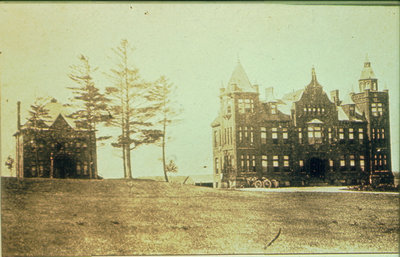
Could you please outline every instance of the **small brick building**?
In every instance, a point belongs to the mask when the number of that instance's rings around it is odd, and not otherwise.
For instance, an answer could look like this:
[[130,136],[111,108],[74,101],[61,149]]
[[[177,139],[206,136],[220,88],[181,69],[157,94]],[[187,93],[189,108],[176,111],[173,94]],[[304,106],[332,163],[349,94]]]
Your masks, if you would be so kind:
[[[72,122],[69,123],[63,114],[59,113],[50,125],[44,122],[35,127],[31,126],[28,122],[21,126],[19,117],[18,119],[18,130],[14,135],[16,138],[16,163],[17,177],[24,178],[40,177],[47,178],[98,178],[96,160],[96,141],[95,132],[75,128],[71,126]],[[56,104],[50,104],[49,109],[51,109]],[[20,108],[18,104],[18,117]]]
[[279,99],[275,99],[272,88],[266,89],[266,99],[261,102],[258,85],[252,85],[240,63],[236,67],[227,86],[220,90],[220,106],[219,114],[212,124],[214,167],[214,187],[244,186],[248,177],[275,179],[282,185],[303,185],[313,183],[340,184],[350,184],[392,182],[389,111],[389,97],[388,90],[379,91],[377,78],[372,70],[370,62],[366,60],[359,81],[359,92],[352,92],[341,101],[338,90],[332,91],[329,98],[317,80],[316,71],[312,68],[311,81],[305,88],[288,94]]

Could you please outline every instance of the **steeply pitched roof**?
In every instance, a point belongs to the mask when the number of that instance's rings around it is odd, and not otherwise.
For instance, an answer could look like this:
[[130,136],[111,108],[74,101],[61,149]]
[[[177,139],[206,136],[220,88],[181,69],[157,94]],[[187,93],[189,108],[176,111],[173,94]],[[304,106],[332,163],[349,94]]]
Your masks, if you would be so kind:
[[312,67],[312,78],[311,82],[307,85],[306,89],[310,88],[311,87],[323,87],[318,83],[317,79],[315,69],[316,68]]
[[371,66],[371,64],[368,59],[368,57],[367,57],[365,62],[364,63],[364,67],[362,71],[361,72],[360,80],[365,79],[367,79],[376,78]]
[[50,127],[51,128],[68,128],[72,129],[71,125],[67,122],[62,114],[59,114],[56,119]]
[[232,74],[227,87],[228,92],[232,92],[236,91],[243,92],[257,92],[257,88],[252,85],[251,84],[245,71],[240,62],[238,62],[237,65]]

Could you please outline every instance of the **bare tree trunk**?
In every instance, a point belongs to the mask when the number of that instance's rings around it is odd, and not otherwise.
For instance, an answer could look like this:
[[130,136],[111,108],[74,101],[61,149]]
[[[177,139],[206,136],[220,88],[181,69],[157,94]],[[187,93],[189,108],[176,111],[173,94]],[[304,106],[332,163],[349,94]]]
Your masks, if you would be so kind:
[[166,165],[166,161],[165,146],[166,130],[166,120],[164,117],[163,128],[162,145],[162,153],[163,169],[166,182],[169,182],[167,172]]

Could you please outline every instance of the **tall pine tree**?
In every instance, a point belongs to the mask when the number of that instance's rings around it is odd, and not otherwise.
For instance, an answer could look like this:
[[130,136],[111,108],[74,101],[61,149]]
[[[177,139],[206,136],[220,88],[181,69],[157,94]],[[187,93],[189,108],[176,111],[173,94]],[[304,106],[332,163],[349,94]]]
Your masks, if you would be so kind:
[[154,84],[150,92],[151,99],[159,104],[160,107],[158,117],[156,124],[160,127],[159,131],[161,138],[162,160],[163,166],[163,170],[166,182],[168,182],[168,172],[176,172],[177,170],[175,163],[171,160],[167,165],[166,150],[166,146],[168,137],[167,132],[168,126],[173,123],[178,121],[177,116],[183,111],[177,107],[176,101],[174,101],[173,96],[176,91],[176,86],[168,81],[168,80],[165,76],[161,76]]
[[94,144],[99,140],[105,139],[108,137],[101,137],[96,140],[95,135],[98,124],[105,122],[109,119],[108,106],[109,99],[103,94],[100,91],[96,86],[94,81],[92,75],[98,68],[92,68],[87,57],[82,54],[79,58],[80,64],[71,66],[71,72],[68,74],[69,78],[78,86],[68,87],[72,92],[74,96],[71,99],[73,106],[76,110],[67,117],[74,119],[77,128],[85,129],[95,137],[89,136],[88,148],[89,154],[89,170],[90,178],[98,178],[97,168],[96,167],[97,158],[93,152],[97,148]]
[[132,178],[131,151],[141,145],[145,144],[154,143],[160,136],[159,131],[154,129],[152,120],[155,116],[160,106],[154,103],[151,98],[149,91],[152,85],[143,81],[140,77],[138,69],[134,68],[130,61],[131,56],[133,49],[129,44],[127,40],[122,40],[119,46],[113,49],[117,64],[108,74],[113,86],[106,88],[107,95],[112,99],[112,103],[110,107],[112,118],[109,122],[109,125],[120,128],[121,132],[116,141],[111,145],[122,149],[122,155],[124,171],[124,177],[128,179]]
[[39,149],[44,146],[44,142],[41,136],[41,131],[49,126],[46,123],[50,121],[51,117],[49,111],[46,107],[50,100],[49,98],[37,98],[34,103],[30,107],[28,121],[25,125],[28,129],[27,134],[30,136],[35,157],[35,169],[39,178],[44,175],[39,163]]

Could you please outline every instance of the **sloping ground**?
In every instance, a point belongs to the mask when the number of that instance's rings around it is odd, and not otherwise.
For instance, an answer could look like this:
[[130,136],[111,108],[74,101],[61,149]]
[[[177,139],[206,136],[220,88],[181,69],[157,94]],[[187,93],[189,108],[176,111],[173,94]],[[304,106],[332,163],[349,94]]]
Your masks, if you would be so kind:
[[[3,256],[127,255],[142,254],[151,254],[280,253],[365,252],[397,252],[399,235],[398,196],[385,194],[329,193],[314,192],[276,193],[231,191],[143,180],[101,180],[97,181],[75,180],[26,179],[19,182],[15,179],[2,178],[2,244]],[[281,234],[270,246],[266,247],[276,236],[280,228]]]

